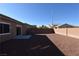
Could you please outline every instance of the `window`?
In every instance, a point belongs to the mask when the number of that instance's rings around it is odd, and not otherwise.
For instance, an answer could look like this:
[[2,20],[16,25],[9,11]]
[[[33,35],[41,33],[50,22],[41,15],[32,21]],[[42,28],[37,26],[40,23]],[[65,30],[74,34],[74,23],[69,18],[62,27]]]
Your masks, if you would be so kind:
[[0,34],[7,33],[9,33],[10,29],[10,25],[8,24],[6,24],[0,23]]
[[9,25],[5,24],[3,24],[3,33],[9,33],[10,29],[9,31]]

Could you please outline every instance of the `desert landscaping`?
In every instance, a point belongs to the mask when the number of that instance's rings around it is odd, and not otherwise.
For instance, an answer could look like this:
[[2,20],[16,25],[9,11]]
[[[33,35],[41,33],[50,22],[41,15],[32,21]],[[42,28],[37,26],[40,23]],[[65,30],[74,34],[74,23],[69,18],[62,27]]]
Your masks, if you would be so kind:
[[79,56],[79,6],[78,2],[77,4],[72,3],[74,4],[66,3],[67,4],[63,3],[44,3],[46,4],[42,3],[22,3],[24,4],[20,3],[21,4],[17,3],[13,3],[9,4],[9,3],[7,4],[3,3],[5,4],[0,4],[0,12],[1,10],[0,15],[0,56]]
[[[65,56],[79,56],[79,39],[78,39],[78,35],[73,33],[75,33],[75,31],[78,31],[78,28],[68,28],[68,30],[70,30],[71,31],[71,29],[72,29],[73,32],[72,32],[72,34],[71,34],[71,32],[68,31],[68,36],[66,36],[66,32],[65,31],[66,28],[59,28],[59,29],[56,29],[56,30],[54,29],[55,32],[56,33],[52,32],[52,33],[49,33],[49,32],[48,33],[45,31],[43,33],[40,31],[40,32],[38,30],[36,31],[36,28],[35,31],[33,30],[32,34],[31,35],[33,36],[30,38],[29,39],[12,39],[12,40],[8,40],[8,41],[6,41],[0,45],[2,46],[1,52],[2,54],[1,55],[14,55],[14,56],[17,55],[18,56],[18,55],[27,55],[27,56],[64,56],[65,55]],[[40,34],[35,34],[35,31],[36,31],[36,33],[37,33],[37,31],[39,32]],[[73,35],[74,35],[73,37],[69,36],[70,34]],[[19,49],[19,48],[22,48],[22,49]],[[78,33],[78,32],[76,32],[76,33]],[[75,36],[77,36],[77,38]],[[34,32],[34,35],[33,32]],[[56,32],[56,31],[58,31]],[[17,45],[15,46],[15,45]],[[61,31],[62,30],[62,31]],[[46,32],[46,33],[45,33]],[[47,34],[46,33],[47,33]],[[70,33],[70,34],[69,33]],[[15,44],[14,44],[15,43]],[[19,49],[19,50],[18,49]],[[14,52],[13,52],[14,51]],[[21,51],[21,52],[20,52]]]

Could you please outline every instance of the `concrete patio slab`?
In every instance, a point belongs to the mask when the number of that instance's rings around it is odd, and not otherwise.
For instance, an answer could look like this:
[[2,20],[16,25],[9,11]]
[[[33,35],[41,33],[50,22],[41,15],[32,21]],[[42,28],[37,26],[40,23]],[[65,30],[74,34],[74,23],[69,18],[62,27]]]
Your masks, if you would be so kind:
[[18,37],[17,35],[15,39],[29,39],[33,36],[31,35],[18,35]]

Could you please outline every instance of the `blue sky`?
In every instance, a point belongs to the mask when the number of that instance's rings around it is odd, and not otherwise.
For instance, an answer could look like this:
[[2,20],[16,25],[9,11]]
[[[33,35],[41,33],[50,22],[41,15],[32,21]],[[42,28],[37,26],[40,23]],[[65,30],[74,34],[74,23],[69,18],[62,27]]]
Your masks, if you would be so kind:
[[61,24],[68,23],[74,25],[79,25],[79,4],[54,4],[56,3],[52,4],[54,3],[49,4],[51,3],[47,4],[45,3],[43,4],[39,4],[41,3],[37,4],[39,3],[35,4],[31,3],[33,4],[26,4],[28,3],[22,4],[24,3],[20,4],[21,3],[17,4],[13,3],[12,5],[12,3],[8,4],[7,2],[7,4],[3,3],[5,4],[1,3],[0,6],[0,13],[1,13],[8,16],[13,18],[22,22],[27,23],[34,25],[47,25],[52,23],[52,19],[53,19],[53,23],[56,24]]

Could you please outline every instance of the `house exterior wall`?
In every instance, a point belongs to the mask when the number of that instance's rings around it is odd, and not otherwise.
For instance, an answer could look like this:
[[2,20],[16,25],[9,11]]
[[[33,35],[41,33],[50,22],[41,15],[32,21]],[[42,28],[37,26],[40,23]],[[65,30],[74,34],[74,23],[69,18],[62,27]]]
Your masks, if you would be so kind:
[[12,21],[7,20],[5,17],[0,17],[0,22],[5,23],[9,23],[10,25],[10,33],[6,34],[1,34],[0,37],[0,43],[10,39],[14,39],[16,36],[16,29],[17,25],[21,25],[22,30],[22,34],[25,34],[26,28],[27,30],[26,26],[22,25],[24,24],[14,22]]
[[25,35],[27,30],[28,30],[27,26],[26,25],[22,25],[22,35]]

